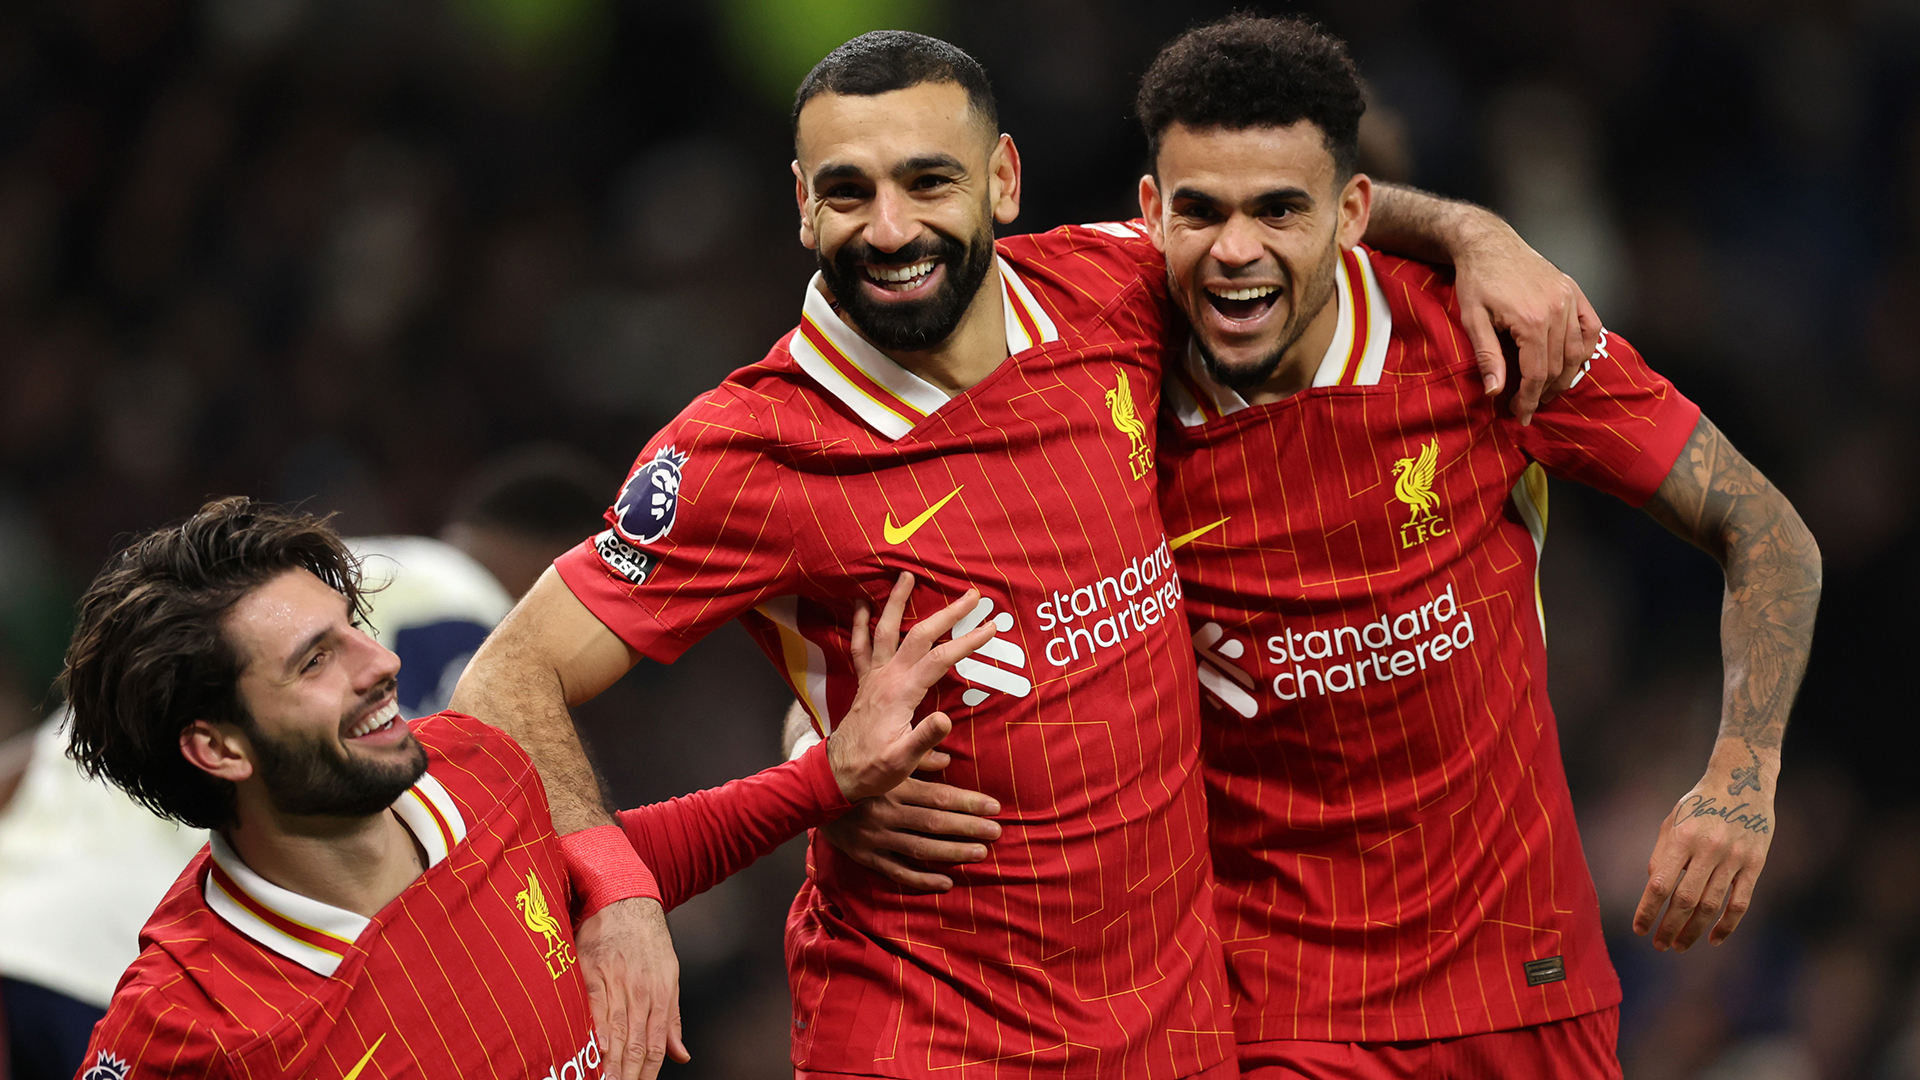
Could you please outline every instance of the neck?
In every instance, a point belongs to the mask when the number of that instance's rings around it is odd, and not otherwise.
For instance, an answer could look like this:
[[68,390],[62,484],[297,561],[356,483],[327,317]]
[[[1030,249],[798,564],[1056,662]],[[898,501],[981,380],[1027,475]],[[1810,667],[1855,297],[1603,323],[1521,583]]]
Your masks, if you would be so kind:
[[[999,266],[997,259],[966,309],[956,329],[936,346],[925,350],[906,352],[879,349],[881,353],[910,372],[955,397],[989,376],[1009,355]],[[864,339],[872,342],[858,325],[849,320],[847,324]]]
[[360,819],[279,815],[243,788],[240,794],[239,823],[222,834],[246,865],[269,882],[309,898],[371,918],[418,878],[425,866],[425,856],[411,832],[390,809]]
[[1279,364],[1261,384],[1245,394],[1245,400],[1251,405],[1266,404],[1286,399],[1310,387],[1338,328],[1338,292],[1331,294],[1300,335],[1285,351]]

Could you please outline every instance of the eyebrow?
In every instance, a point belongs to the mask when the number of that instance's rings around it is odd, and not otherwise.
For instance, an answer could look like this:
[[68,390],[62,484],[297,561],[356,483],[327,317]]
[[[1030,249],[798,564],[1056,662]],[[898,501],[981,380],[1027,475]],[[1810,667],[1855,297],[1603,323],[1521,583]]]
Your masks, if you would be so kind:
[[960,160],[948,154],[941,153],[915,156],[900,163],[891,170],[891,175],[896,178],[913,173],[936,169],[947,169],[964,172],[965,166]]
[[[902,161],[889,170],[889,175],[895,178],[929,170],[942,169],[965,172],[965,164],[950,154],[936,153],[915,156]],[[846,179],[864,179],[868,175],[864,169],[851,163],[825,165],[813,174],[813,184],[816,189],[833,180]]]
[[290,655],[283,669],[283,675],[291,676],[303,658],[308,654],[333,632],[333,627],[327,627],[317,632],[303,642]]
[[[1256,205],[1262,205],[1280,202],[1312,201],[1311,193],[1301,187],[1286,187],[1267,190],[1248,201]],[[1182,186],[1176,189],[1169,198],[1169,202],[1183,200],[1218,203],[1224,201],[1210,193],[1191,187]]]

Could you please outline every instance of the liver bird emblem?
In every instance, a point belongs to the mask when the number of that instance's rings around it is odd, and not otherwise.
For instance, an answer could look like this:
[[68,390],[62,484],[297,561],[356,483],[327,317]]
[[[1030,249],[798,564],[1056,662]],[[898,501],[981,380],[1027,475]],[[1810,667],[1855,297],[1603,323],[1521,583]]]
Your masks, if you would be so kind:
[[562,928],[552,914],[536,872],[529,870],[527,877],[527,887],[516,895],[516,903],[529,930],[545,938],[546,950],[544,955],[551,975],[556,978],[574,963],[574,958],[562,932]]
[[1110,406],[1112,420],[1117,429],[1128,436],[1130,443],[1129,459],[1135,480],[1142,478],[1153,468],[1152,449],[1146,438],[1147,429],[1140,417],[1131,392],[1130,383],[1125,372],[1120,372],[1116,386],[1105,393],[1105,401]]
[[1410,507],[1409,525],[1432,515],[1439,499],[1433,491],[1437,468],[1437,438],[1423,446],[1416,457],[1400,458],[1391,469],[1395,477],[1395,497]]

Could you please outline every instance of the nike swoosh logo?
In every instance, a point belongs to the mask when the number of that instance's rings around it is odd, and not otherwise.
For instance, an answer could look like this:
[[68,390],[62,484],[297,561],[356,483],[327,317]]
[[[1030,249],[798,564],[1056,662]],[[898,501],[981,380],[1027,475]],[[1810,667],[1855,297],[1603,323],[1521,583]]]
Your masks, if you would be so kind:
[[1223,524],[1231,517],[1229,515],[1213,523],[1168,541],[1169,550],[1176,550],[1183,547]]
[[895,526],[889,510],[883,524],[883,534],[886,542],[890,545],[897,545],[905,542],[911,537],[944,506],[958,494],[964,485],[960,485],[943,498],[903,526]]
[[385,1038],[385,1034],[382,1034],[353,1068],[345,1074],[342,1080],[357,1080],[361,1073],[369,1063]]

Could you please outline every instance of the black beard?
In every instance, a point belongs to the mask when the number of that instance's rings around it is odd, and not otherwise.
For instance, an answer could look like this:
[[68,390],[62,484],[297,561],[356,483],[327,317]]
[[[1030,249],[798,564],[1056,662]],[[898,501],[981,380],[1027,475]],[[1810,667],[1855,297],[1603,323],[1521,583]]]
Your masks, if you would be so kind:
[[[829,260],[824,254],[818,259],[822,277],[837,300],[844,316],[875,346],[886,352],[917,352],[939,345],[954,332],[991,268],[995,252],[992,231],[988,227],[967,243],[933,232],[894,252],[879,253],[863,242],[848,242]],[[892,267],[909,266],[932,257],[946,267],[945,280],[929,298],[907,302],[877,302],[866,296],[862,264]]]
[[[1323,259],[1306,284],[1305,294],[1293,293],[1294,304],[1275,349],[1250,367],[1228,368],[1212,353],[1199,333],[1193,333],[1192,340],[1207,372],[1216,383],[1241,393],[1257,388],[1268,380],[1307,327],[1334,295],[1337,288],[1334,275],[1340,259],[1336,238],[1330,246],[1330,257]],[[1286,284],[1291,292],[1290,279]]]
[[[256,754],[259,773],[276,811],[289,816],[366,817],[388,808],[426,772],[427,761],[423,746],[407,737],[413,753],[403,761],[377,764],[356,759],[323,737],[278,739],[267,736],[256,727],[248,736]],[[387,695],[390,685],[371,696],[376,700]],[[393,721],[404,725],[404,717]]]

